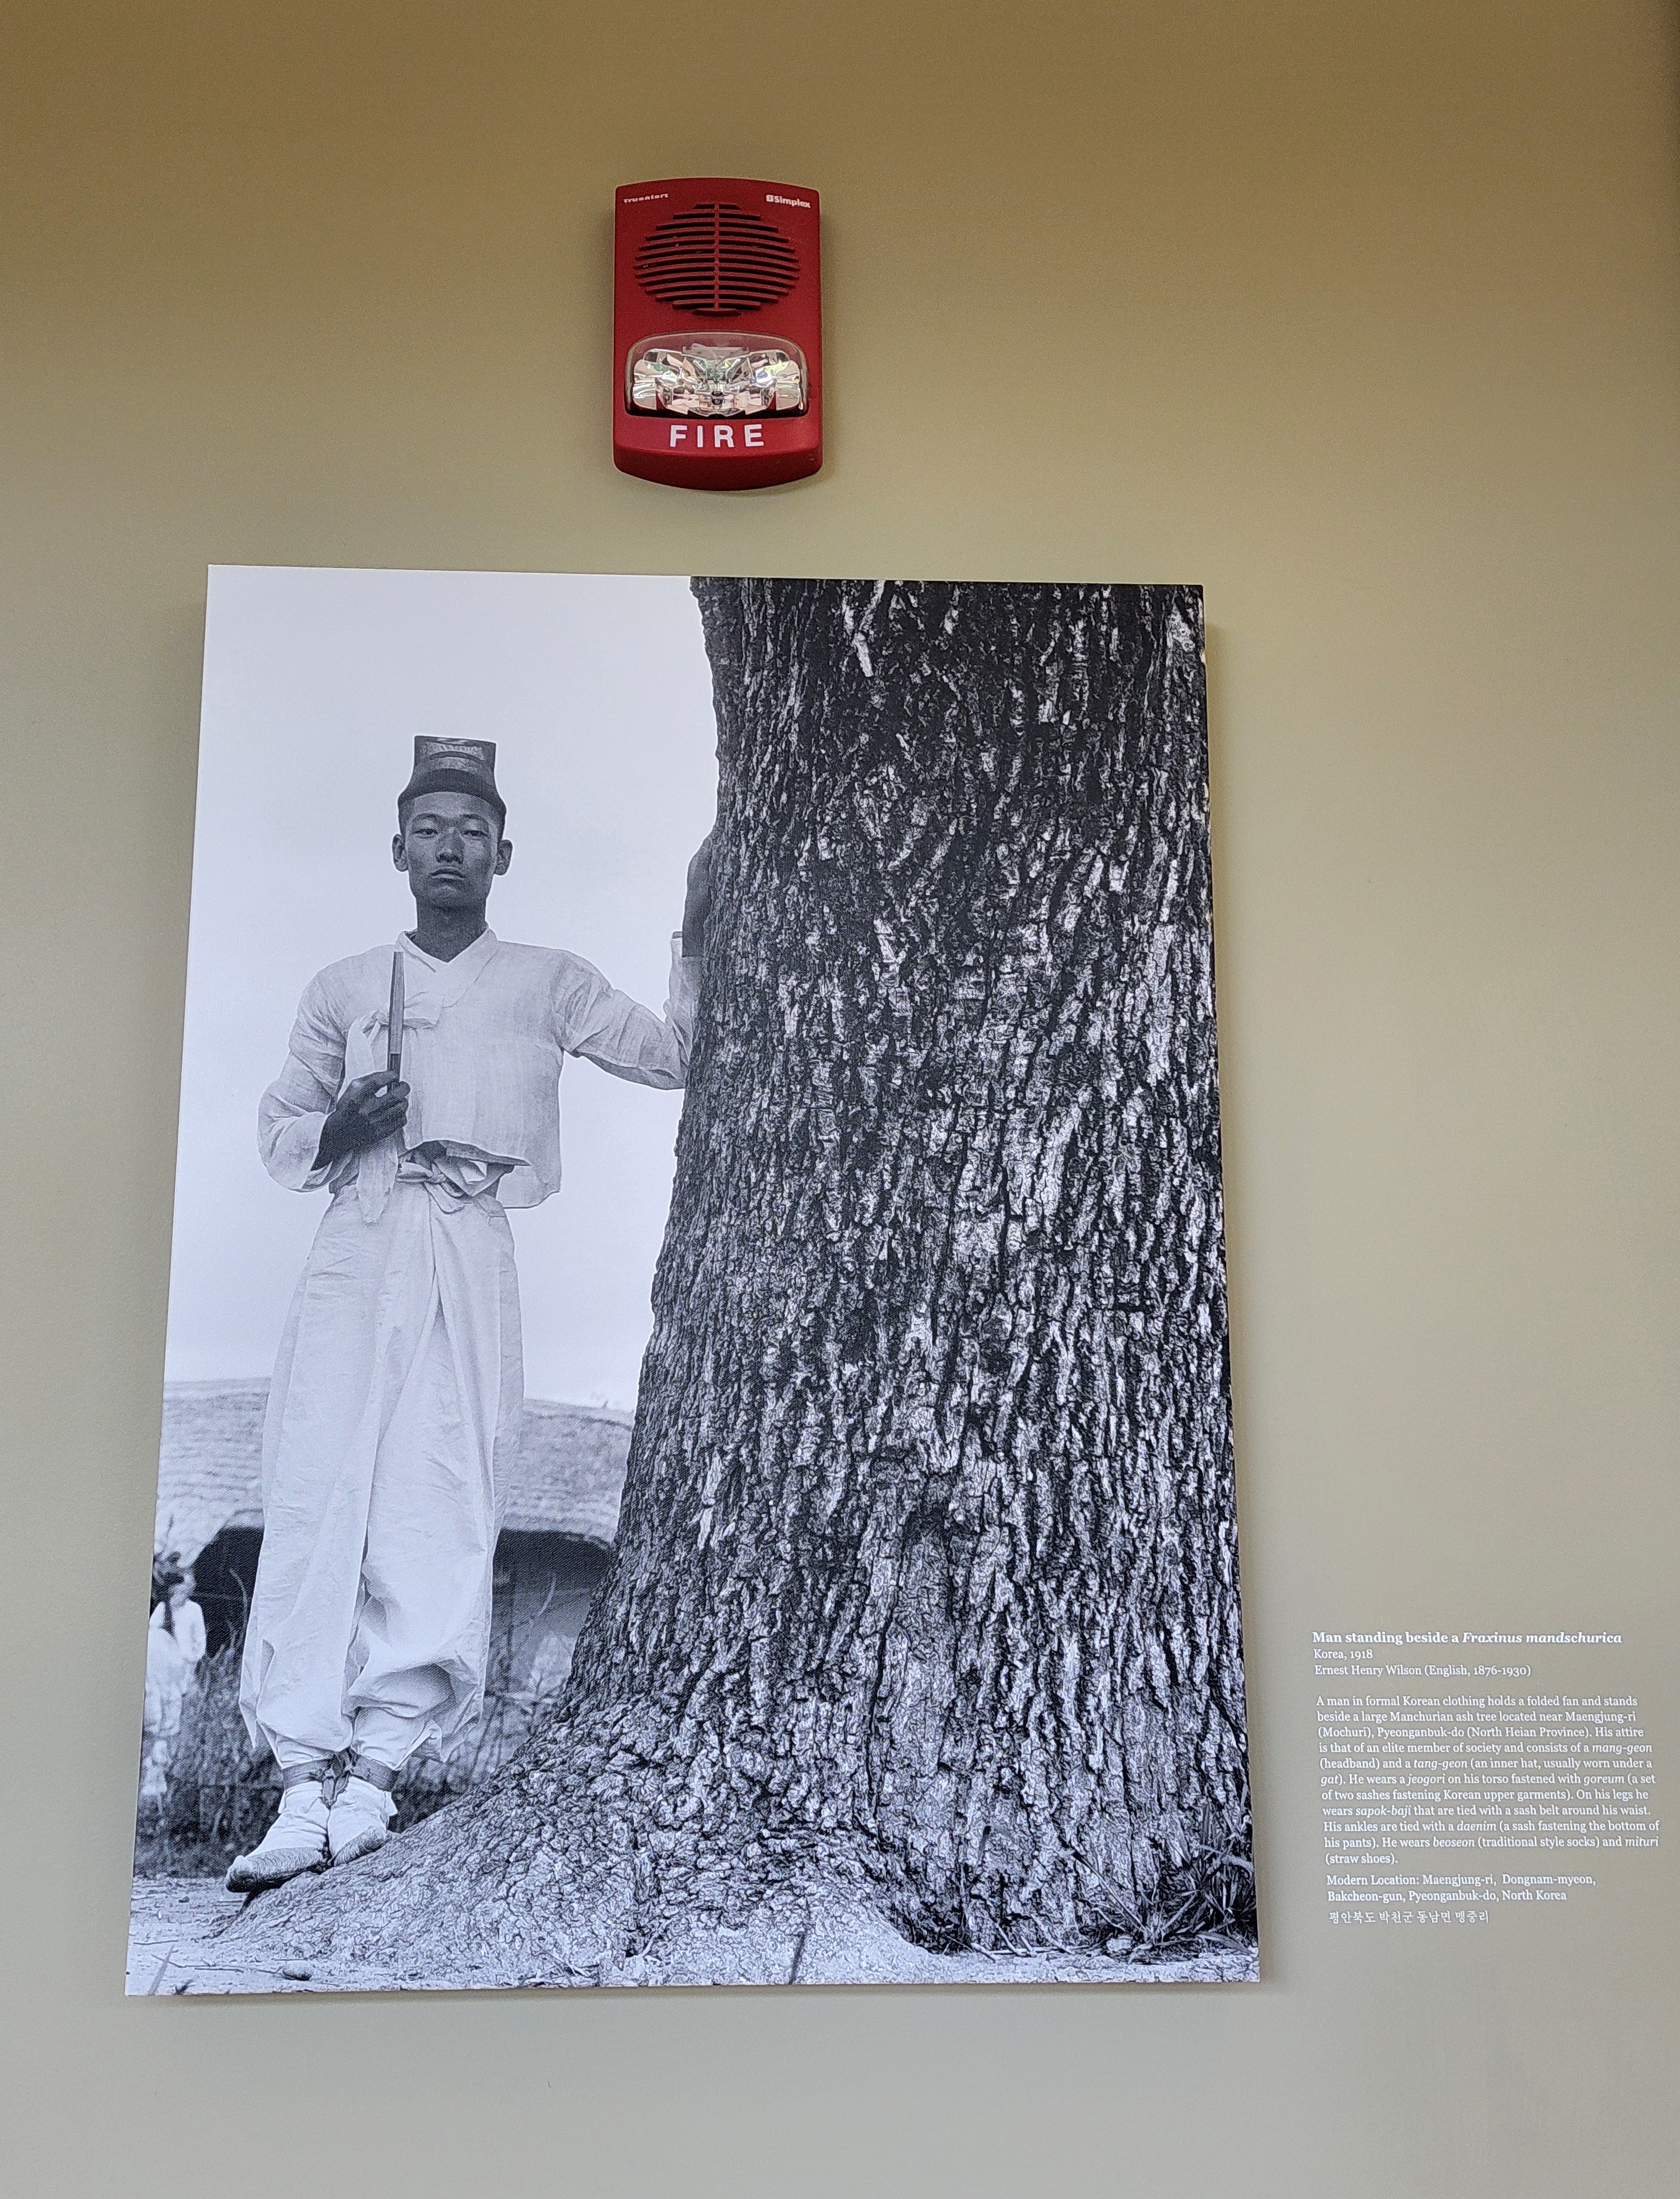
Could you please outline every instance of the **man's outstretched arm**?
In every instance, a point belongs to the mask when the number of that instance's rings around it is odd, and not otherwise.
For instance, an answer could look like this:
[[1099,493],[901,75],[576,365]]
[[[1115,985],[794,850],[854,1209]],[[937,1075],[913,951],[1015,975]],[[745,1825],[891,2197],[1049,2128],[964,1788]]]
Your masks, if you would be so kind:
[[556,1022],[562,1047],[621,1077],[662,1089],[684,1085],[693,1031],[706,928],[711,908],[709,834],[689,864],[682,930],[674,936],[670,986],[662,1018],[615,989],[594,966],[569,956],[556,998]]

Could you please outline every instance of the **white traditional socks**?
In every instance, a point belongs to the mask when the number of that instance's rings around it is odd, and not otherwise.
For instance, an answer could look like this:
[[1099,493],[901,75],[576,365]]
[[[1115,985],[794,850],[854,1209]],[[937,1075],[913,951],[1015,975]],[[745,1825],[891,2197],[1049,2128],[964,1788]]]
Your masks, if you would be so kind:
[[345,1782],[327,1817],[327,1834],[331,1862],[335,1865],[353,1861],[384,1845],[395,1805],[388,1791],[354,1772]]
[[235,1859],[225,1881],[230,1891],[253,1893],[278,1885],[301,1873],[321,1868],[328,1860],[330,1814],[322,1782],[318,1779],[289,1779],[276,1819],[255,1849]]

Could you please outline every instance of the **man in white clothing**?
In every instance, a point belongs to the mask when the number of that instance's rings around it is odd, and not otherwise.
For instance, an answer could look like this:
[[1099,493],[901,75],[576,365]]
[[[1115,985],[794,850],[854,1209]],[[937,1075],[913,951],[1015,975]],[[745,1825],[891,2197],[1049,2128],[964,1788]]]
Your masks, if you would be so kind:
[[694,858],[663,1018],[627,999],[576,955],[499,941],[486,924],[487,894],[512,860],[490,743],[421,738],[400,804],[393,860],[407,876],[417,911],[413,932],[321,971],[304,992],[284,1066],[260,1106],[259,1141],[268,1171],[288,1188],[329,1190],[331,1200],[304,1268],[277,1356],[263,1438],[264,1542],[245,1646],[240,1703],[254,1740],[268,1744],[285,1781],[280,1814],[260,1844],[230,1867],[229,1887],[252,1892],[383,1844],[400,1766],[428,1741],[447,1757],[479,1715],[489,1641],[492,1566],[503,1491],[523,1403],[518,1295],[506,1206],[540,1204],[560,1182],[558,1076],[565,1054],[582,1055],[615,1076],[667,1089],[685,1082],[709,895],[708,847]]

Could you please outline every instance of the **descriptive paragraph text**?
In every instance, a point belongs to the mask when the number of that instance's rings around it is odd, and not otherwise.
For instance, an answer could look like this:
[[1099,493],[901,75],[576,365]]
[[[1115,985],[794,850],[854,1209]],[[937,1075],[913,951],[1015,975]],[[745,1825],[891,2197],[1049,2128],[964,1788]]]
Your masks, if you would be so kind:
[[1313,1633],[1313,1654],[1329,1914],[1336,1924],[1473,1925],[1580,1899],[1600,1884],[1608,1861],[1660,1846],[1656,1769],[1636,1694],[1612,1684],[1583,1685],[1582,1669],[1620,1664],[1621,1636],[1613,1633],[1362,1630]]

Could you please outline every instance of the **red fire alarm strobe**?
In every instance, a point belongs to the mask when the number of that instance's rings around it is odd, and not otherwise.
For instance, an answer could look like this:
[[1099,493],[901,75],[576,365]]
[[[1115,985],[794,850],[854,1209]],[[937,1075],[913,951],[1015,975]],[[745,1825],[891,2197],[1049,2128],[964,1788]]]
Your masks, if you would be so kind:
[[621,470],[673,486],[718,489],[760,487],[816,473],[822,463],[819,195],[814,190],[760,181],[711,178],[644,183],[620,188],[615,206],[614,460]]

